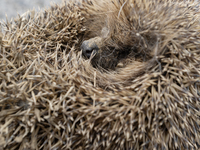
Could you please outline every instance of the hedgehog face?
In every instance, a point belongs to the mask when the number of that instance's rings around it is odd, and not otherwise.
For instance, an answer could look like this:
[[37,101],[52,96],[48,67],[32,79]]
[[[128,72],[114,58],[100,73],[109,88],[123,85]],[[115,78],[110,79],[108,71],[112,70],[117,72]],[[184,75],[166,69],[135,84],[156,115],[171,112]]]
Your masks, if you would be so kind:
[[83,42],[80,48],[81,48],[83,56],[87,59],[91,59],[91,64],[95,67],[100,67],[106,69],[114,69],[116,67],[117,63],[117,55],[115,50],[112,50],[105,47],[103,47],[103,38],[99,37],[95,37],[88,40],[83,41]]
[[112,46],[108,46],[105,44],[108,39],[108,29],[104,28],[102,30],[102,36],[97,36],[84,41],[82,43],[80,47],[80,48],[82,51],[82,55],[83,55],[85,59],[91,59],[91,64],[95,67],[99,67],[104,69],[113,70],[117,67],[122,67],[123,63],[121,63],[123,59],[124,60],[127,59],[131,51],[129,48],[124,48],[126,49],[121,50],[116,47]]
[[81,46],[82,53],[85,59],[91,59],[91,64],[95,67],[99,67],[104,69],[113,70],[119,67],[123,67],[126,62],[124,61],[127,60],[128,60],[129,56],[131,53],[131,49],[126,48],[125,50],[120,50],[113,47],[111,47],[103,46],[103,41],[104,39],[100,37],[95,37],[88,40],[83,41],[82,45]]
[[118,54],[115,48],[113,48],[106,46],[105,45],[106,42],[105,42],[108,38],[109,31],[105,26],[101,31],[101,35],[99,36],[94,37],[87,40],[83,41],[81,46],[80,48],[82,51],[83,56],[87,59],[91,59],[91,64],[95,67],[100,67],[106,69],[114,69],[116,66],[118,62],[117,60]]

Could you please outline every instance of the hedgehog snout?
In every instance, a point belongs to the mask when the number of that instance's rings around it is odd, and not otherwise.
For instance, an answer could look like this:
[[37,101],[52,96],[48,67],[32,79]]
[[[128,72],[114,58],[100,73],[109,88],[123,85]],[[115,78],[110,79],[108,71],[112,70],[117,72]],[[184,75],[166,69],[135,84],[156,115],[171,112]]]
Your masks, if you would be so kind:
[[99,47],[101,46],[99,46],[101,42],[100,43],[101,39],[100,37],[94,37],[96,38],[92,38],[88,40],[83,41],[83,42],[80,48],[81,48],[82,52],[83,55],[88,59],[93,55],[97,54],[100,48]]
[[95,54],[98,50],[98,46],[94,43],[90,44],[90,42],[88,41],[84,41],[81,46],[82,53],[85,57],[89,59],[94,52]]

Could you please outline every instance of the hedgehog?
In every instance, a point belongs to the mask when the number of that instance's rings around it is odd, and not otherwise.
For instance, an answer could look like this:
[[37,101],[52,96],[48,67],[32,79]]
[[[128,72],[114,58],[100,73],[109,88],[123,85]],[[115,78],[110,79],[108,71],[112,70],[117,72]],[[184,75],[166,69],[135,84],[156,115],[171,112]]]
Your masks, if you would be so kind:
[[200,149],[200,47],[200,24],[199,1],[193,1],[167,0],[163,1],[157,0],[91,0],[83,1],[66,1],[59,5],[55,4],[40,12],[30,11],[23,15],[1,24],[2,30],[0,37],[0,149],[72,149],[108,149],[147,150],[151,149],[168,150]]

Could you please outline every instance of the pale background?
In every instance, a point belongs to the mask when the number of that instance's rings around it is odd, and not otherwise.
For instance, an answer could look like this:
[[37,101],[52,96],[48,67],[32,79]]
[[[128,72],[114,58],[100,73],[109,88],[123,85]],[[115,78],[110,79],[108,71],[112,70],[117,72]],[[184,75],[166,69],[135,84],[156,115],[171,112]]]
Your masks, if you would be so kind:
[[7,15],[9,20],[14,17],[16,17],[18,13],[21,14],[25,13],[28,10],[30,10],[34,8],[37,10],[39,10],[40,7],[42,9],[46,7],[50,7],[50,3],[51,5],[54,1],[54,3],[61,4],[62,0],[0,0],[0,21],[5,20],[6,18],[6,13]]

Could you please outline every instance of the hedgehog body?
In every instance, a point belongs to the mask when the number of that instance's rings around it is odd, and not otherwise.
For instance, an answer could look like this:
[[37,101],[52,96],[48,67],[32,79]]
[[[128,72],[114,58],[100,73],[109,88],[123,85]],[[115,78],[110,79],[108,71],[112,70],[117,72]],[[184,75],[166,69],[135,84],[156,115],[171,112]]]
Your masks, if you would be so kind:
[[[198,2],[171,0],[167,1],[151,0],[109,0],[97,1],[93,0],[85,2],[66,2],[59,6],[55,5],[41,13],[29,12],[26,16],[17,18],[12,22],[8,22],[2,25],[3,33],[0,45],[0,146],[3,149],[130,149],[136,150],[145,149],[173,150],[182,149],[200,149],[200,33],[200,16]],[[96,47],[96,53],[89,59],[82,58],[81,50],[88,46],[90,42],[89,48]],[[96,45],[90,43],[95,38]]]

